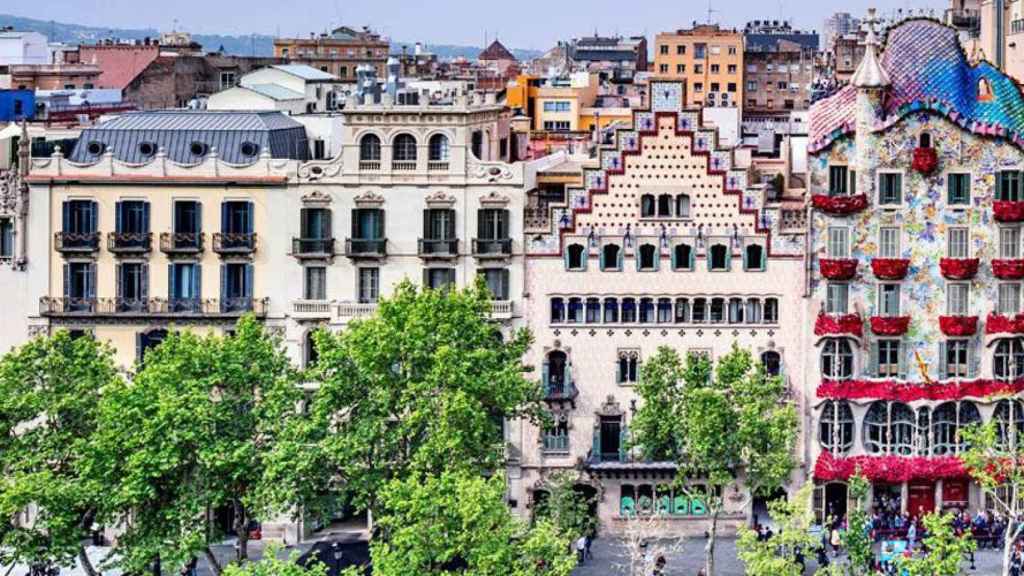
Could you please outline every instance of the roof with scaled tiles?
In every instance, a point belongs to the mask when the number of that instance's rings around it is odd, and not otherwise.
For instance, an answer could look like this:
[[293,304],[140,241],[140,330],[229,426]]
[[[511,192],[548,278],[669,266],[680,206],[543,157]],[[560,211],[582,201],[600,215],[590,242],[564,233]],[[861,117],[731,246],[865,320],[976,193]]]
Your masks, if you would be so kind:
[[[945,116],[965,129],[974,133],[1007,139],[1024,149],[1024,98],[1013,80],[985,61],[973,65],[969,62],[959,42],[956,30],[931,19],[918,18],[905,21],[889,29],[881,62],[891,81],[883,99],[884,117],[878,120],[874,130],[884,130],[911,113],[928,110]],[[812,105],[811,111],[809,151],[814,152],[824,149],[837,139],[855,131],[857,88],[851,85]],[[978,98],[981,84],[987,84],[992,97]]]

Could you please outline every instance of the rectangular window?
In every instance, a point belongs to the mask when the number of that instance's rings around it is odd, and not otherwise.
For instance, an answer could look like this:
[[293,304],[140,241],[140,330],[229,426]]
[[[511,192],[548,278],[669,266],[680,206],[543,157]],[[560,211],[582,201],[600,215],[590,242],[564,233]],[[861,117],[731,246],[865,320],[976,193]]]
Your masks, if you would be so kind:
[[304,299],[309,300],[326,300],[326,268],[321,266],[309,266],[304,268]]
[[[660,54],[664,55],[668,55],[669,53],[669,46],[667,45],[660,45],[659,50]],[[678,46],[677,49],[679,48]]]
[[720,65],[716,64],[711,64],[710,67],[710,71],[712,74],[716,74],[720,73]]
[[569,121],[544,121],[544,131],[554,131],[559,132],[570,131],[571,125]]
[[253,234],[253,224],[254,226],[253,203],[245,201],[226,201],[222,203],[222,227],[221,232],[228,234]]
[[88,262],[71,262],[64,265],[64,296],[66,300],[65,307],[66,311],[93,311],[96,295],[96,264]]
[[881,316],[888,317],[895,317],[900,316],[900,284],[883,284],[879,286],[879,311]]
[[699,74],[703,74],[704,72],[704,65],[702,64],[695,64],[694,67],[694,73]]
[[429,209],[425,211],[425,224],[424,237],[431,240],[454,239],[456,235],[455,224],[455,211],[450,209]]
[[571,111],[571,102],[567,101],[545,101],[543,106],[545,112],[567,112]]
[[727,70],[728,74],[736,74],[737,72],[737,65],[733,64],[731,64],[727,66]]
[[684,74],[685,72],[685,64],[677,64],[676,67],[676,73],[679,74]]
[[328,239],[333,237],[331,221],[331,210],[324,208],[302,208],[300,212],[300,234],[303,239],[317,240]]
[[478,237],[482,240],[501,240],[509,238],[509,211],[504,209],[482,209],[477,212],[478,224]]
[[849,170],[847,166],[830,166],[829,171],[829,196],[844,196],[848,194]]
[[700,60],[706,59],[707,54],[707,45],[704,43],[694,43],[694,58]]
[[180,200],[174,202],[174,209],[173,222],[174,232],[178,234],[198,234],[202,230],[201,221],[201,205],[195,201],[190,201]]
[[694,92],[697,93],[703,93],[703,83],[699,82],[694,84]]
[[1021,201],[1021,172],[1017,171],[1002,171],[997,173],[996,192],[996,201]]
[[1020,229],[1016,227],[1001,227],[999,231],[999,257],[1003,259],[1015,259],[1019,257],[1020,251]]
[[201,297],[201,265],[191,262],[181,262],[169,264],[169,298],[171,311],[199,311],[199,305]]
[[425,270],[425,282],[426,286],[436,290],[454,287],[455,283],[455,269],[451,268],[429,268]]
[[133,200],[131,201],[122,201],[116,203],[116,220],[115,224],[116,232],[124,234],[142,234],[149,231],[149,202]]
[[97,224],[98,208],[96,202],[89,200],[70,200],[65,202],[63,208],[64,212],[63,219],[63,231],[74,234],[92,234],[97,232]]
[[749,92],[753,92],[757,90],[758,85],[756,81],[748,81],[747,83],[746,90]]
[[[685,55],[686,53],[686,45],[681,44],[676,46],[676,54],[679,55]],[[667,53],[667,50],[664,52]]]
[[902,174],[896,173],[884,173],[879,175],[879,204],[883,206],[897,206],[902,204]]
[[841,227],[830,227],[828,230],[828,256],[831,258],[849,258],[850,252],[850,243],[849,238],[850,232],[849,228]]
[[[478,274],[483,277],[491,293],[492,298],[497,301],[505,301],[509,300],[509,270],[504,268],[490,268],[478,270]],[[600,307],[597,311],[598,317],[600,314]]]
[[948,191],[947,198],[947,203],[952,206],[966,206],[970,204],[970,198],[971,178],[970,174],[958,173],[947,174],[947,187]]
[[841,283],[829,283],[827,287],[826,309],[826,313],[839,315],[848,313],[849,285]]
[[137,262],[127,262],[117,266],[118,274],[116,290],[118,310],[139,310],[148,296],[148,277],[145,264]]
[[222,265],[222,310],[226,312],[238,311],[251,309],[253,293],[253,265],[245,263],[227,263]]
[[14,257],[14,227],[12,218],[0,218],[0,259],[9,259]]
[[669,70],[669,68],[668,64],[659,64],[659,72],[663,74],[667,74]]
[[891,259],[899,258],[900,252],[900,228],[896,227],[881,227],[879,230],[879,257]]
[[947,296],[947,314],[953,316],[967,316],[969,307],[969,284],[963,283],[951,283],[946,286]]
[[947,231],[948,244],[947,249],[949,258],[969,258],[969,234],[967,228],[949,228]]
[[998,285],[998,314],[1006,316],[1011,316],[1020,312],[1020,301],[1021,285],[1018,283],[1006,283]]
[[378,301],[379,297],[379,268],[373,267],[364,267],[358,269],[358,295],[360,303],[374,303]]
[[945,358],[941,360],[945,362],[945,377],[960,378],[968,376],[969,370],[969,348],[970,342],[967,340],[950,340],[945,343]]
[[384,211],[380,209],[370,208],[363,208],[361,209],[354,209],[352,213],[352,228],[353,239],[360,240],[378,240],[384,238]]
[[900,340],[879,340],[877,343],[878,356],[877,360],[878,372],[878,377],[898,377],[900,373]]

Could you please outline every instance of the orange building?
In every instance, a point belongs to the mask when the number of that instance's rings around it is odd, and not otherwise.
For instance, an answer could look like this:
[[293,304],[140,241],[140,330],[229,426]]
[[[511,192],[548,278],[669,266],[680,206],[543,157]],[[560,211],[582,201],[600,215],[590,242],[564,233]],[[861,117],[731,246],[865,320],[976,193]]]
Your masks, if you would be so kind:
[[274,40],[274,56],[285,59],[291,63],[305,64],[334,75],[343,80],[356,78],[356,67],[363,65],[370,65],[376,68],[378,77],[386,77],[386,63],[389,53],[389,41],[365,27],[361,31],[345,26],[334,29],[330,34],[311,34],[310,38],[279,38]]
[[725,107],[742,107],[744,54],[743,36],[739,31],[722,29],[716,24],[708,24],[656,35],[654,70],[656,77],[662,79],[682,80],[685,84],[687,100],[691,105]]

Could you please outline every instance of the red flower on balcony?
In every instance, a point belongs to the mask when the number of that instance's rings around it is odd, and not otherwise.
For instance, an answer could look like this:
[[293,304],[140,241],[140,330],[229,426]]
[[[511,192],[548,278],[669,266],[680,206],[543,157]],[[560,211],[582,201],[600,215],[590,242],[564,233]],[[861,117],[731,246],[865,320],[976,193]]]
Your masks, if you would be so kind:
[[862,335],[862,322],[860,316],[856,314],[838,315],[830,315],[822,313],[818,315],[815,324],[815,335],[819,336],[828,335],[853,335],[859,337]]
[[995,201],[993,204],[993,211],[996,220],[1002,222],[1019,222],[1024,221],[1024,201]]
[[867,207],[867,197],[865,194],[853,195],[831,196],[822,194],[816,194],[812,196],[812,204],[814,208],[830,214],[839,215],[847,215],[862,211]]
[[953,280],[964,280],[973,278],[977,274],[979,267],[979,260],[976,258],[942,258],[940,261],[940,269],[943,277]]
[[822,276],[831,280],[848,280],[853,278],[856,274],[858,264],[858,260],[854,259],[820,259],[820,268]]
[[880,336],[896,336],[905,334],[908,329],[910,321],[910,316],[892,317],[876,317],[870,317],[870,325],[873,333]]
[[1024,334],[1024,315],[1018,314],[1012,317],[998,314],[993,312],[989,314],[986,319],[985,334]]
[[948,336],[957,337],[972,336],[977,332],[978,317],[974,316],[939,316],[939,323],[942,333]]
[[935,481],[939,479],[960,478],[967,476],[968,472],[959,458],[955,456],[922,457],[886,456],[868,456],[836,457],[826,451],[820,455],[815,465],[814,478],[823,481],[846,481],[859,470],[868,479],[875,482],[900,483],[915,480]]
[[922,383],[918,382],[863,380],[824,380],[816,389],[817,398],[855,400],[865,399],[897,401],[907,403],[921,400],[936,401],[958,400],[971,397],[982,398],[998,395],[1007,395],[1018,394],[1024,391],[1024,380],[1009,382],[985,379],[975,380],[955,380],[942,382]]
[[993,274],[998,278],[1006,280],[1018,280],[1024,278],[1024,259],[995,259],[991,263]]
[[877,278],[888,280],[900,280],[906,277],[909,266],[909,259],[896,259],[874,258],[871,263],[872,271]]
[[912,167],[914,170],[926,176],[932,174],[938,165],[938,158],[936,149],[932,148],[917,147],[913,152]]

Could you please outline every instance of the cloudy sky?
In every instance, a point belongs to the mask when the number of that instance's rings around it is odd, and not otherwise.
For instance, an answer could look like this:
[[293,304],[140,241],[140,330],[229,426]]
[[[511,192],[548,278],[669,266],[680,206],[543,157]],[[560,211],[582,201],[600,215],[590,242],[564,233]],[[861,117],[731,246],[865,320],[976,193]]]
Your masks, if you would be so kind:
[[[495,0],[325,0],[187,0],[42,0],[7,4],[0,11],[20,16],[97,26],[168,29],[174,28],[199,33],[307,35],[310,31],[322,31],[343,22],[349,25],[368,25],[399,41],[480,45],[496,36],[512,48],[546,49],[559,40],[594,32],[649,35],[689,25],[693,20],[708,20],[708,0],[514,0],[508,3]],[[712,0],[712,19],[729,26],[740,26],[748,20],[788,18],[799,28],[820,30],[824,19],[838,9],[861,14],[871,5],[882,11],[933,9],[938,14],[951,2],[944,0]]]

